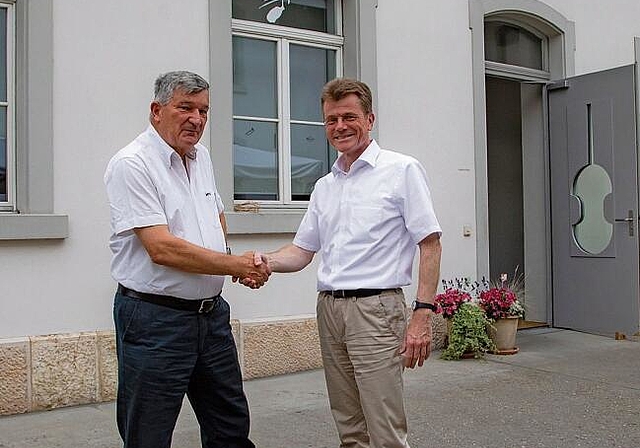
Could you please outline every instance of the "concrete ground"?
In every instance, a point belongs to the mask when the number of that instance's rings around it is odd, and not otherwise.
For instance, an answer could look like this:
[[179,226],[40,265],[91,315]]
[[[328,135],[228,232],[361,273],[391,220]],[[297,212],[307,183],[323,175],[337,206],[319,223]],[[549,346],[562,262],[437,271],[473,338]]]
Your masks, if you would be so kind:
[[[510,356],[487,356],[485,360],[441,361],[437,351],[423,368],[405,373],[406,397],[410,428],[410,442],[413,448],[434,447],[602,448],[607,447],[640,448],[640,343],[613,339],[558,329],[531,329],[518,332],[519,354]],[[318,370],[295,374],[249,381],[245,385],[252,413],[252,439],[258,448],[308,447],[326,448],[339,446],[327,402],[322,371]],[[104,403],[0,418],[0,448],[113,448],[121,446],[114,424],[114,403]],[[189,406],[185,405],[177,426],[173,443],[173,448],[195,448],[200,446],[197,425]]]

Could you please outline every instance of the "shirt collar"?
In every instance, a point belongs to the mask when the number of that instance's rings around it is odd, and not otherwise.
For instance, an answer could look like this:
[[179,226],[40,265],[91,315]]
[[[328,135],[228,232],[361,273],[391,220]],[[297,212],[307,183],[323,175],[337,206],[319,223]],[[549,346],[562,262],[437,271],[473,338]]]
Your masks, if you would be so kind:
[[[159,143],[158,148],[165,163],[169,168],[171,165],[171,157],[175,156],[179,158],[179,154],[164,140],[153,126],[154,125],[149,124],[147,131],[149,135]],[[195,147],[185,155],[191,160],[195,160],[197,155],[197,147]]]
[[[365,150],[351,166],[350,170],[353,170],[353,168],[363,164],[369,164],[372,168],[376,166],[377,159],[379,155],[381,150],[379,146],[373,138],[372,140]],[[342,155],[340,155],[333,165],[331,169],[332,173],[336,175],[339,173],[346,173],[342,168]]]

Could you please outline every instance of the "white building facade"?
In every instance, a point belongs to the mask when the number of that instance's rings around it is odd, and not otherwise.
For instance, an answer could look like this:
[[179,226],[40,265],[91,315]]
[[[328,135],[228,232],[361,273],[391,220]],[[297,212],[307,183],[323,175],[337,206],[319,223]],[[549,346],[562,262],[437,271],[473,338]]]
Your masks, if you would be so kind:
[[[109,213],[102,177],[109,158],[146,128],[154,78],[160,73],[182,69],[197,72],[210,81],[210,122],[202,143],[210,148],[218,185],[224,201],[233,252],[274,250],[291,241],[304,210],[314,179],[327,172],[336,155],[325,143],[318,96],[321,85],[335,76],[352,76],[367,82],[374,92],[375,136],[382,147],[413,155],[425,165],[443,234],[442,278],[492,276],[521,266],[527,282],[528,320],[608,334],[614,327],[559,319],[570,309],[582,314],[587,305],[573,299],[569,276],[578,271],[560,271],[563,240],[554,240],[556,196],[554,170],[564,159],[555,159],[549,142],[556,133],[549,111],[549,91],[567,90],[566,78],[637,63],[636,37],[640,36],[640,3],[636,0],[290,0],[273,2],[264,0],[114,0],[107,2],[71,0],[0,0],[0,66],[0,139],[0,286],[0,415],[112,399],[115,385],[112,301],[116,285],[109,274]],[[255,292],[227,281],[223,294],[229,302],[246,379],[321,366],[315,332],[316,262],[298,274],[275,274],[265,287]],[[576,255],[568,248],[567,256],[610,263],[629,244],[634,269],[622,282],[636,283],[625,290],[635,325],[618,324],[622,332],[637,331],[637,227],[633,238]],[[613,227],[613,236],[627,232],[628,222],[613,224],[631,212],[637,225],[637,174],[635,170],[635,204],[619,207],[603,200],[605,221]],[[585,220],[584,197],[571,226]],[[578,247],[589,248],[579,232],[572,234]],[[408,286],[404,292],[411,301],[416,287]]]

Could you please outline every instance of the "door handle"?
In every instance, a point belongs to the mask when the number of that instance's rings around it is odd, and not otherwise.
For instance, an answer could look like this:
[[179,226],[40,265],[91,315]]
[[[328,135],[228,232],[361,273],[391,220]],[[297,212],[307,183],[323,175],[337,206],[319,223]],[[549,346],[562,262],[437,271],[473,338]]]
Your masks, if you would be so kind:
[[616,222],[627,222],[628,224],[628,230],[629,236],[634,236],[634,222],[635,224],[634,211],[632,210],[628,210],[628,216],[625,218],[617,218],[613,220]]

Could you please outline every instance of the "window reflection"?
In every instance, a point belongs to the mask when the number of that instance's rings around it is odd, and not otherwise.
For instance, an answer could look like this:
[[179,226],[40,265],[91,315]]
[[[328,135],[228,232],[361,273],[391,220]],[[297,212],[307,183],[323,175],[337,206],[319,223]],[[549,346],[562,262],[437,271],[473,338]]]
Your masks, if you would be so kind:
[[233,111],[234,115],[270,118],[277,118],[277,68],[276,43],[271,41],[234,36],[233,41]]
[[234,120],[234,127],[233,156],[234,162],[234,198],[238,200],[278,200],[278,164],[277,141],[277,125],[273,123],[244,120]]
[[336,62],[335,50],[324,49],[292,44],[290,48],[290,78],[291,100],[291,119],[296,120],[322,122],[322,116],[319,98],[320,93],[325,83],[336,76]]
[[331,158],[332,153],[326,139],[323,127],[314,125],[292,125],[291,134],[291,146],[292,150],[291,169],[291,188],[293,200],[309,200],[311,192],[316,181],[330,170],[329,169],[335,158]]
[[232,0],[232,18],[266,23],[328,33],[336,34],[335,23],[335,0],[266,0],[262,1],[254,0]]

